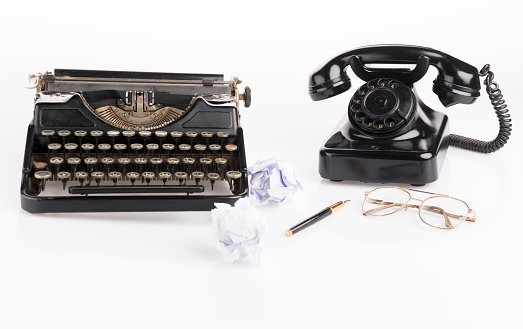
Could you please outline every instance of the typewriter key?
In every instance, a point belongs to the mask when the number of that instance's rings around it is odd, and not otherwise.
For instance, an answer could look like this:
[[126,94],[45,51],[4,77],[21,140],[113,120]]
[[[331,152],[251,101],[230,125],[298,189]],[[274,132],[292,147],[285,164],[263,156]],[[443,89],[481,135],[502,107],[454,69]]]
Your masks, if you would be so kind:
[[175,145],[174,144],[166,143],[162,145],[162,149],[166,151],[167,156],[169,156],[171,151],[173,151],[175,149]]
[[216,180],[218,180],[220,179],[220,175],[216,173],[209,173],[208,172],[207,177],[210,181],[211,185],[211,189],[212,191]]
[[150,161],[152,165],[153,169],[153,172],[156,174],[158,174],[161,169],[161,166],[163,162],[163,159],[161,158],[151,158]]
[[156,131],[155,134],[155,136],[159,138],[163,138],[167,137],[168,134],[167,131]]
[[237,146],[233,144],[229,144],[225,146],[225,148],[228,152],[229,150],[230,157],[229,161],[229,165],[231,168],[232,170],[233,158],[233,152],[237,150]]
[[76,172],[74,176],[79,181],[80,185],[81,186],[82,186],[86,178],[87,180],[88,174],[89,173],[82,171],[78,171],[80,172]]
[[184,144],[180,144],[179,146],[179,150],[183,152],[183,154],[185,154],[190,151],[192,147],[190,146],[192,145]]
[[46,170],[48,168],[48,164],[44,162],[35,162],[34,161],[33,166],[34,171]]
[[205,138],[211,138],[213,137],[213,133],[211,132],[201,132],[201,136]]
[[90,136],[94,138],[95,144],[95,148],[96,156],[98,156],[98,142],[100,137],[103,136],[103,131],[97,130],[92,130],[94,131],[90,131]]
[[45,185],[46,181],[52,177],[52,173],[48,171],[38,171],[34,173],[34,177],[39,180],[39,184],[42,191],[46,190],[45,189]]
[[173,139],[174,139],[175,149],[176,151],[178,144],[179,140],[182,136],[183,138],[183,133],[179,131],[172,131],[170,134]]
[[112,171],[114,172],[109,172],[108,176],[113,182],[116,187],[116,185],[118,180],[122,178],[122,174],[120,172]]
[[210,145],[209,146],[209,150],[211,150],[212,151],[214,156],[216,156],[216,152],[221,150],[221,145],[217,144],[212,144]]
[[131,159],[129,158],[118,158],[117,162],[118,162],[120,168],[119,168],[123,175],[126,175],[128,166],[131,162]]
[[96,171],[91,173],[91,176],[95,181],[97,185],[98,186],[99,186],[102,179],[104,178],[105,174],[102,172]]
[[148,186],[150,184],[151,180],[153,180],[155,176],[155,173],[151,172],[144,172],[142,175],[142,176],[145,180]]
[[145,158],[135,158],[134,160],[136,167],[137,171],[141,174],[144,170],[147,163],[147,159]]
[[194,163],[196,162],[194,158],[184,158],[183,157],[182,162],[184,166],[184,170],[190,174],[193,171],[194,167]]
[[[62,137],[62,144],[66,144],[66,137],[70,136],[71,135],[71,131],[67,130],[61,130],[59,131],[58,132],[58,136]],[[65,147],[63,151],[64,155],[63,155],[65,159],[65,149],[66,151]]]
[[78,170],[78,165],[81,164],[81,159],[79,158],[73,157],[66,160],[69,166],[69,170],[73,176],[75,175],[77,168]]
[[74,143],[68,143],[64,145],[64,148],[69,151],[69,156],[72,156],[73,151],[77,149],[78,148],[78,144]]
[[115,161],[114,158],[109,157],[105,157],[104,159],[103,157],[101,161],[103,165],[103,172],[107,174],[113,168],[111,168]]
[[187,177],[188,176],[186,172],[176,172],[174,176],[179,181],[180,185],[186,185],[186,181]]
[[217,158],[214,160],[216,164],[216,169],[217,171],[220,175],[220,177],[223,177],[226,169],[227,163],[228,162],[227,159],[223,158]]
[[140,174],[137,172],[128,172],[126,175],[126,176],[130,181],[133,186],[135,182],[135,181],[140,178]]
[[53,130],[43,130],[42,132],[42,136],[53,136],[55,135],[55,131]]
[[89,157],[90,153],[94,148],[95,147],[94,144],[88,143],[84,143],[86,144],[81,144],[81,149],[85,151],[86,152],[86,156]]
[[198,185],[201,180],[205,175],[203,172],[197,171],[193,171],[191,175],[194,180],[195,180],[197,186]]
[[63,186],[63,190],[65,190],[65,189],[67,182],[71,177],[71,173],[66,171],[62,171],[57,173],[57,177],[62,181]]
[[178,170],[178,165],[180,162],[181,161],[177,158],[169,158],[167,159],[168,167],[168,171],[170,171],[172,173],[176,172],[177,168]]
[[120,131],[114,130],[110,130],[112,131],[107,131],[107,136],[111,137],[112,138],[116,138],[120,136]]
[[212,160],[208,158],[201,158],[200,161],[200,166],[202,170],[206,175],[211,169]]
[[57,150],[61,149],[62,145],[58,143],[51,143],[49,144],[48,145],[48,150],[52,151],[51,152],[51,156],[53,157],[57,156],[56,155]]
[[114,152],[115,150],[118,151],[118,157],[120,157],[122,156],[122,152],[126,149],[127,149],[127,145],[125,144],[118,143],[113,145],[113,157],[115,156]]
[[84,163],[86,164],[87,168],[87,172],[90,173],[96,170],[96,165],[98,162],[97,158],[93,157],[88,157],[84,159]]
[[159,145],[155,143],[150,143],[152,144],[147,144],[146,147],[148,151],[148,153],[150,152],[153,156],[155,155],[155,151],[159,149]]
[[139,151],[143,149],[143,144],[135,143],[134,143],[130,145],[130,148],[135,151],[135,157],[138,157],[139,155]]
[[165,186],[167,181],[168,180],[172,178],[172,174],[169,172],[161,172],[159,173],[159,177],[163,182]]
[[102,156],[104,157],[106,156],[106,152],[110,150],[111,149],[111,145],[106,143],[102,143],[98,145],[98,148],[101,152],[102,150]]
[[239,193],[241,190],[241,179],[242,175],[241,172],[237,171],[229,171],[225,174],[228,179],[230,190],[235,194]]
[[139,137],[146,138],[151,137],[152,134],[151,131],[139,131]]
[[59,172],[64,161],[64,159],[60,157],[54,157],[50,159],[50,162],[53,166],[53,172],[55,175]]
[[73,134],[74,136],[79,138],[79,144],[81,144],[81,139],[86,136],[87,136],[87,131],[81,130],[77,130],[79,131],[74,131]]
[[202,156],[202,152],[203,152],[207,149],[206,145],[200,144],[196,144],[194,147],[195,150],[199,152],[198,153],[200,157]]
[[136,131],[132,131],[128,130],[127,131],[123,131],[122,134],[124,137],[129,138],[134,137],[136,133],[134,132]]

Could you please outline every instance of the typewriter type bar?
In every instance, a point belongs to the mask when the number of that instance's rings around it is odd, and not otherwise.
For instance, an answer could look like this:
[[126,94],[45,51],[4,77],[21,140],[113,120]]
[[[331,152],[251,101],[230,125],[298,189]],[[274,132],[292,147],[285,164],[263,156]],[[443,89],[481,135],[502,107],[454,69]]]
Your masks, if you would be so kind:
[[29,125],[22,175],[21,194],[22,208],[33,213],[59,212],[154,211],[204,211],[212,209],[216,202],[234,203],[238,198],[247,196],[248,186],[243,131],[240,124],[238,109],[241,100],[247,108],[250,104],[250,88],[246,86],[243,94],[239,93],[238,85],[242,82],[236,78],[226,81],[220,75],[70,70],[58,70],[54,72],[30,76],[31,87],[36,89],[34,119]]

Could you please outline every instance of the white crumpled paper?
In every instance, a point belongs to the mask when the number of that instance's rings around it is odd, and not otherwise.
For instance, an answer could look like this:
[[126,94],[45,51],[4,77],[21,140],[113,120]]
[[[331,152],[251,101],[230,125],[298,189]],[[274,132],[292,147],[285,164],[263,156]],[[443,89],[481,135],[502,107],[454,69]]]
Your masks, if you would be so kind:
[[289,162],[272,159],[266,160],[259,160],[253,165],[248,168],[248,172],[250,184],[249,192],[254,202],[260,205],[268,203],[275,204],[281,204],[286,202],[299,190],[303,189],[298,175],[291,164]]
[[217,247],[221,252],[226,262],[231,263],[237,260],[244,260],[259,263],[262,249],[267,230],[266,220],[259,210],[250,206],[248,198],[242,198],[235,203],[234,207],[228,204],[222,203],[215,203],[215,208],[211,212],[214,234],[216,239]]

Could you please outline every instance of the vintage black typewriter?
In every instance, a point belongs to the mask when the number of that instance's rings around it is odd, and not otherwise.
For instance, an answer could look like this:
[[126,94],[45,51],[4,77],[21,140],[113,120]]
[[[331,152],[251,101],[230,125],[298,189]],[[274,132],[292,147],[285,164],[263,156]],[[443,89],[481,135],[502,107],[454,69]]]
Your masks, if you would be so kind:
[[242,83],[236,77],[226,82],[223,75],[98,71],[56,69],[54,74],[49,72],[30,76],[31,87],[36,88],[34,120],[29,124],[21,184],[21,208],[33,213],[61,212],[150,211],[188,211],[213,209],[215,201],[233,204],[237,199],[247,195],[248,187],[243,133],[238,114],[239,101],[244,101],[245,108],[250,106],[250,88],[246,86],[243,94],[239,93],[238,84]]

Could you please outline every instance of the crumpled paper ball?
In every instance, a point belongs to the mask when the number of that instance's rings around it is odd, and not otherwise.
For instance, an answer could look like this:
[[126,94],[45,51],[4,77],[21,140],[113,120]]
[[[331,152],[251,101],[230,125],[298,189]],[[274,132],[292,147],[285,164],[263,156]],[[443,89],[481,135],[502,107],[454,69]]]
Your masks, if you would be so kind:
[[250,183],[249,192],[252,200],[259,205],[270,203],[271,204],[281,204],[286,202],[299,190],[303,189],[298,175],[292,165],[286,161],[271,159],[266,160],[259,160],[253,165],[248,168],[249,181]]
[[262,215],[260,211],[250,205],[248,198],[241,198],[233,206],[223,203],[215,203],[216,208],[211,210],[213,229],[217,247],[222,254],[226,262],[231,263],[238,260],[256,263],[260,263],[260,257],[267,231],[267,227],[266,218]]

